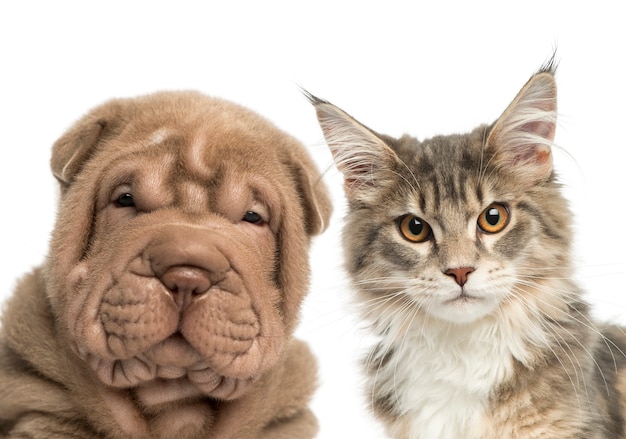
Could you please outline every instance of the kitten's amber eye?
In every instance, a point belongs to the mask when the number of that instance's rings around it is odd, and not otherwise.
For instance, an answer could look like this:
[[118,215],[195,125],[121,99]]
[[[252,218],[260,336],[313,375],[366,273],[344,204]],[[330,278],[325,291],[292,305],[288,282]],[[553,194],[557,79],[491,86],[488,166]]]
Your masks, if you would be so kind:
[[492,203],[479,215],[477,223],[479,227],[483,232],[492,234],[500,232],[508,225],[509,217],[509,210],[505,205],[498,203]]
[[424,242],[430,239],[432,235],[432,230],[428,223],[416,216],[411,214],[408,214],[401,217],[397,220],[400,233],[406,239],[411,242],[416,243]]

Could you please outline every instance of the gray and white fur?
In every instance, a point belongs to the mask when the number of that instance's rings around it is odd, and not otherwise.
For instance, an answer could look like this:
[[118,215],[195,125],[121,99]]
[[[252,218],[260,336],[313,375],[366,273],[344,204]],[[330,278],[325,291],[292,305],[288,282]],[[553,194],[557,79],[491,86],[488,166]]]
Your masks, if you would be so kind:
[[379,340],[366,359],[367,389],[374,411],[392,439],[625,438],[624,417],[626,406],[626,337],[620,327],[604,326],[591,320],[589,309],[572,274],[572,216],[553,169],[551,148],[555,132],[557,111],[555,65],[553,59],[532,76],[497,121],[462,135],[438,136],[421,141],[407,135],[397,139],[374,132],[331,103],[309,95],[332,155],[344,178],[348,208],[343,235],[346,265],[363,317]]

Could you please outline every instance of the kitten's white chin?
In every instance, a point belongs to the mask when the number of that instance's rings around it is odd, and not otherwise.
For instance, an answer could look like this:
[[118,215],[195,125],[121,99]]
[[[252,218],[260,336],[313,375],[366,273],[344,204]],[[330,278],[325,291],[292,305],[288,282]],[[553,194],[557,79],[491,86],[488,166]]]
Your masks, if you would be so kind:
[[433,304],[427,308],[427,312],[439,319],[458,324],[465,324],[474,322],[492,313],[498,305],[496,300],[492,298],[488,298],[464,295],[458,295],[457,297]]

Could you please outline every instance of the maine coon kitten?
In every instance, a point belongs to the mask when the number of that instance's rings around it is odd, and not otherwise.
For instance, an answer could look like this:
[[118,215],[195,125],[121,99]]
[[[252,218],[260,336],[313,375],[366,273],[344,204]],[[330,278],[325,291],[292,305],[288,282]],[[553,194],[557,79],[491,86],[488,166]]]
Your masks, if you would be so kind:
[[496,122],[463,135],[438,136],[422,141],[406,135],[398,139],[376,133],[330,103],[309,95],[338,169],[343,173],[348,207],[343,237],[347,268],[365,317],[380,340],[367,359],[368,391],[375,412],[393,438],[419,439],[552,438],[623,438],[626,403],[626,337],[619,327],[600,326],[590,320],[587,306],[574,279],[570,257],[572,237],[571,215],[553,171],[551,150],[556,124],[556,89],[552,60],[530,79]]

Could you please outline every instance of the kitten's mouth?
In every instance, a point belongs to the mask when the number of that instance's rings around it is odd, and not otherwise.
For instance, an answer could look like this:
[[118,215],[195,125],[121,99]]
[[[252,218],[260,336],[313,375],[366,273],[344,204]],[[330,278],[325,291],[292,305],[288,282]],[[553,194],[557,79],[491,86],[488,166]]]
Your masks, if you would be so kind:
[[469,323],[477,320],[492,312],[498,306],[498,301],[487,295],[482,295],[479,290],[476,294],[469,294],[465,287],[460,290],[450,291],[448,297],[442,297],[438,303],[428,308],[428,311],[436,317],[457,324]]
[[451,299],[446,300],[445,302],[446,304],[459,303],[470,303],[483,300],[479,297],[468,294],[467,293],[464,289],[462,289],[459,295]]

